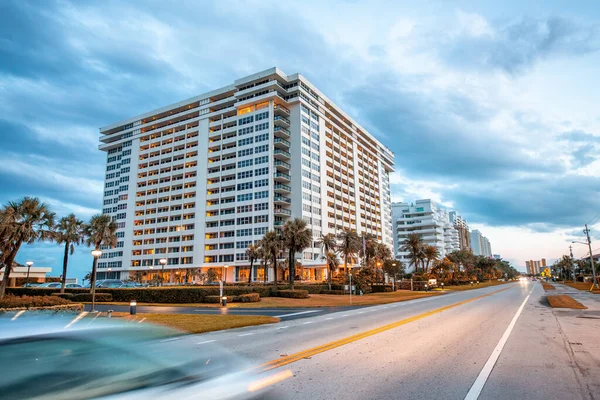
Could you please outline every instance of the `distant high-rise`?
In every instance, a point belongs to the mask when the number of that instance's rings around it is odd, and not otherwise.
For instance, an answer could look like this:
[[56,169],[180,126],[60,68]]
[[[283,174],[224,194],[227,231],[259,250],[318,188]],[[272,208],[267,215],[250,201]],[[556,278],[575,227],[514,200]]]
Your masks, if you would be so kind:
[[448,213],[450,221],[453,225],[457,231],[459,236],[459,244],[460,250],[466,250],[471,248],[471,241],[470,236],[469,227],[466,220],[459,215],[457,215],[456,211],[452,211]]
[[536,275],[541,273],[546,267],[546,262],[545,258],[540,259],[542,260],[532,260],[526,261],[526,265],[527,273],[532,275]]
[[409,262],[408,252],[400,250],[403,244],[411,233],[416,233],[420,235],[424,243],[428,245],[435,246],[439,252],[440,258],[444,257],[448,254],[460,248],[458,231],[450,221],[449,215],[445,209],[440,207],[430,199],[417,200],[414,204],[404,203],[392,203],[392,214],[394,237],[394,247],[396,258],[403,260],[408,266]]
[[492,251],[491,244],[488,238],[482,235],[479,230],[474,230],[470,232],[471,239],[471,247],[473,254],[488,257],[492,257]]

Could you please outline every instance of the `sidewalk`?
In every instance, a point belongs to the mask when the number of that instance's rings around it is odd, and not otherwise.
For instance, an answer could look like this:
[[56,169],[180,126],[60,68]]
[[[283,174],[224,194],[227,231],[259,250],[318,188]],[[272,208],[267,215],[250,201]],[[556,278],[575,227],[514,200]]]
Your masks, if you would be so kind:
[[600,295],[581,291],[562,284],[550,283],[557,289],[547,291],[545,295],[565,294],[570,296],[588,308],[587,310],[562,309],[552,309],[556,318],[574,365],[578,371],[582,386],[586,387],[591,399],[600,399],[600,341],[598,337],[600,333]]

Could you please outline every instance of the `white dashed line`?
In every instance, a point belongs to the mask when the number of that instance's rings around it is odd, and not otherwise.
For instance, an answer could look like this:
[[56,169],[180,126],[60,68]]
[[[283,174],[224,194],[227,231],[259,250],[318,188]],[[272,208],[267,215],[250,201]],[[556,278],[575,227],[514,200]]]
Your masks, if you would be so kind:
[[345,314],[343,315],[342,316],[342,317],[346,317],[350,314]]
[[328,318],[325,319],[327,320],[331,320],[334,318],[330,317]]
[[320,310],[310,310],[308,311],[298,312],[294,313],[281,315],[275,316],[275,318],[280,318],[299,315],[310,313],[320,312]]
[[302,323],[304,324],[310,324],[314,322],[312,321],[308,321],[306,322]]
[[215,340],[207,340],[209,341],[205,341],[197,343],[197,345],[211,343],[217,341]]
[[251,333],[247,333],[238,335],[238,336],[242,337],[240,336],[245,336],[252,335],[255,333],[253,332],[249,332]]
[[288,326],[284,326],[282,327],[275,328],[278,330],[281,329],[285,329],[290,327]]

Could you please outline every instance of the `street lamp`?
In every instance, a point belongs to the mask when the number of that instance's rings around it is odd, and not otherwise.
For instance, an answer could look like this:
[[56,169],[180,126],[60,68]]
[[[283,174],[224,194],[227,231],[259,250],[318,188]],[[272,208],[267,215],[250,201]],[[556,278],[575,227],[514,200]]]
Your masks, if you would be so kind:
[[226,283],[227,269],[230,266],[228,265],[224,265],[223,276],[224,280],[223,278],[224,284]]
[[167,263],[168,260],[165,258],[161,258],[159,261],[159,262],[161,265],[161,277],[160,286],[163,286],[164,274],[164,268]]
[[111,279],[111,274],[109,273],[113,270],[110,268],[108,268],[107,271],[108,275],[107,273],[107,278],[105,279]]
[[352,273],[349,273],[349,285],[350,301],[350,305],[352,305]]
[[29,282],[30,270],[31,266],[35,263],[32,261],[27,261],[26,264],[28,268],[27,271],[26,283],[25,287],[29,287]]
[[98,258],[102,255],[102,251],[98,249],[96,249],[91,251],[91,253],[94,258],[92,274],[91,281],[92,303],[92,307],[91,312],[95,314],[95,294],[96,278],[97,268]]

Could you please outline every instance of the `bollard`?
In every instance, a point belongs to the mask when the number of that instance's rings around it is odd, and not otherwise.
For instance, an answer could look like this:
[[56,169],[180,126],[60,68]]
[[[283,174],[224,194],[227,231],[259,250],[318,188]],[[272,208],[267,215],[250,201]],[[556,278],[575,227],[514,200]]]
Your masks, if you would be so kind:
[[130,303],[130,315],[136,315],[136,311],[137,303],[135,300],[132,300]]
[[429,287],[426,283],[425,286],[425,291],[428,292]]
[[224,296],[222,298],[222,306],[227,306],[227,298],[228,297]]
[[441,286],[442,291],[444,287],[444,283],[442,281]]
[[108,310],[107,313],[107,318],[112,318],[112,316],[113,310]]

